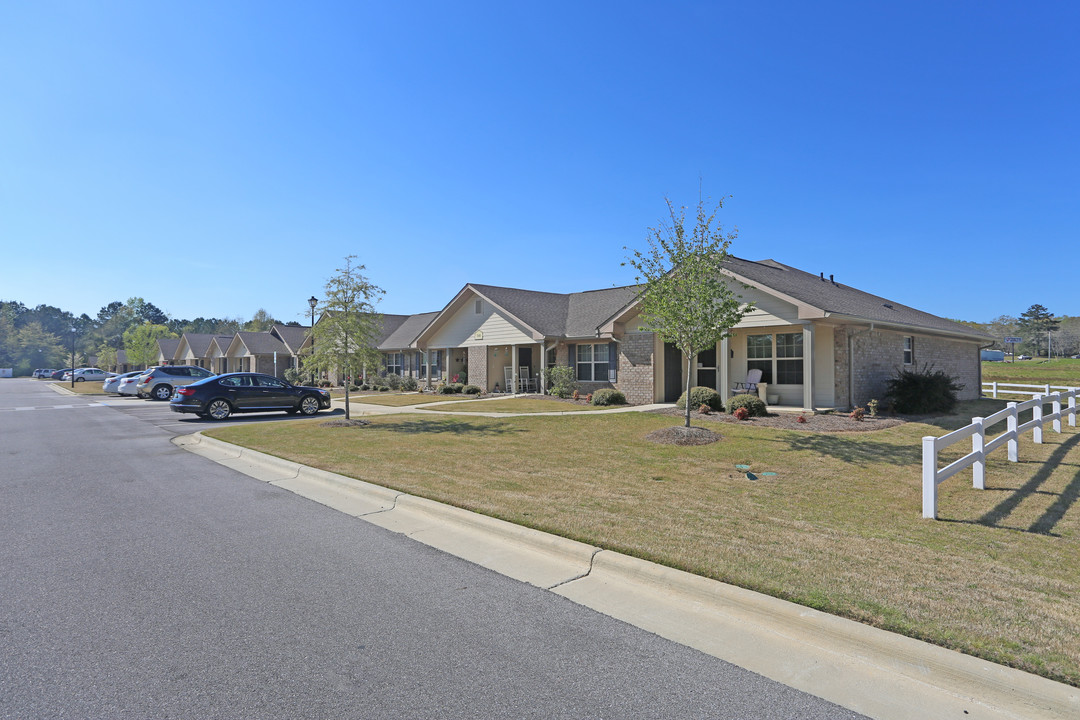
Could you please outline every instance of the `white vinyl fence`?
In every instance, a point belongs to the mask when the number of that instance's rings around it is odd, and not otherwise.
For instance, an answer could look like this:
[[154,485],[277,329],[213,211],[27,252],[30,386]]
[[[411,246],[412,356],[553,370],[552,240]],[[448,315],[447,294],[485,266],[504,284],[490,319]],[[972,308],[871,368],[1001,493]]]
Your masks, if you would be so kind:
[[[1054,430],[1060,434],[1062,417],[1067,415],[1069,426],[1076,427],[1077,399],[1080,389],[1066,387],[1062,392],[1035,395],[1032,399],[1021,403],[1009,402],[1006,408],[990,416],[973,418],[971,424],[940,437],[926,436],[922,439],[923,518],[937,519],[937,485],[967,467],[973,467],[973,488],[985,489],[985,466],[986,456],[1003,445],[1007,446],[1008,461],[1018,462],[1018,441],[1021,434],[1032,431],[1034,443],[1041,444],[1044,424],[1050,422]],[[971,452],[938,470],[938,452],[971,437]],[[984,430],[1003,420],[1007,423],[1007,430],[988,442]],[[1019,413],[1032,410],[1032,420],[1019,425]],[[1030,390],[1023,392],[999,389],[1005,384],[995,383],[994,392],[1008,392],[1014,394],[1031,394]],[[1019,386],[1040,390],[1049,389],[1049,385]],[[1045,404],[1052,404],[1052,413],[1044,414]]]

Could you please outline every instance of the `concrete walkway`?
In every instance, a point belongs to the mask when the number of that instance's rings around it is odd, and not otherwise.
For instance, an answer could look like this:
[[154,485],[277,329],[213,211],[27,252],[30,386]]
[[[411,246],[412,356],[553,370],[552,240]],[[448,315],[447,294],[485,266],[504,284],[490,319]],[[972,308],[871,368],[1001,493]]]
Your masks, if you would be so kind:
[[1080,718],[1080,689],[770,597],[606,550],[281,459],[195,434],[175,437],[171,442],[226,466],[521,581],[529,583],[636,626],[871,717],[887,720],[921,720],[941,718],[1034,720]]
[[[465,405],[479,402],[508,400],[526,398],[543,398],[547,396],[506,394],[499,397],[485,398],[481,400],[465,399],[435,400],[414,405],[400,406],[389,406],[373,403],[366,403],[350,397],[350,413],[360,416],[373,415],[402,414],[406,413],[443,415],[454,414],[481,417],[494,417],[588,415],[641,412],[657,409],[674,407],[674,403],[657,403],[645,405],[627,405],[595,410],[574,410],[527,413],[453,411],[453,405]],[[344,398],[333,398],[331,408],[344,410]]]

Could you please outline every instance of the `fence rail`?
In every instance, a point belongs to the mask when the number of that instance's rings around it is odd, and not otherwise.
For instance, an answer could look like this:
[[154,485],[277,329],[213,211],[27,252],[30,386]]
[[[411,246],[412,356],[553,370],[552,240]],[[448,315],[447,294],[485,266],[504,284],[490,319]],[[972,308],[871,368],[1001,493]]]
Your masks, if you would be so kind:
[[[1044,423],[1050,422],[1054,432],[1062,432],[1062,419],[1067,416],[1069,426],[1076,427],[1077,404],[1080,388],[1063,388],[1063,392],[1049,393],[1050,385],[1029,386],[993,383],[995,393],[1002,392],[1030,395],[1030,391],[1001,390],[1000,385],[1047,390],[1046,394],[1037,394],[1030,400],[1023,402],[1009,402],[1005,409],[986,417],[975,417],[969,425],[939,437],[929,436],[922,437],[922,451],[923,517],[933,519],[937,516],[937,488],[940,483],[968,467],[973,469],[973,488],[985,490],[985,465],[987,455],[1006,444],[1008,461],[1018,462],[1018,443],[1020,435],[1030,431],[1036,444],[1042,444]],[[971,452],[938,470],[938,452],[971,437]],[[987,441],[985,431],[1003,420],[1007,423],[1005,432]],[[1019,414],[1028,410],[1032,410],[1032,419],[1020,425]],[[1046,404],[1051,404],[1052,413],[1044,414]]]
[[1074,389],[1068,386],[1061,386],[1048,384],[1031,384],[1003,383],[995,381],[991,382],[982,382],[983,395],[996,399],[1001,395],[1020,395],[1033,396],[1037,394],[1050,395],[1055,391],[1068,391]]

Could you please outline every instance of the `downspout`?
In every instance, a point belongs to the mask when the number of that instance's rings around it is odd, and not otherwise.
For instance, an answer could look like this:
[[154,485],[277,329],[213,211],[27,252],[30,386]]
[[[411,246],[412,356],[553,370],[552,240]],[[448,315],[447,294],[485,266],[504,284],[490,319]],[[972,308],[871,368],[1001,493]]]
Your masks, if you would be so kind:
[[873,332],[875,323],[871,322],[869,329],[864,330],[856,333],[848,333],[848,346],[849,404],[849,408],[855,408],[854,397],[854,385],[855,381],[854,364],[854,338],[863,336]]

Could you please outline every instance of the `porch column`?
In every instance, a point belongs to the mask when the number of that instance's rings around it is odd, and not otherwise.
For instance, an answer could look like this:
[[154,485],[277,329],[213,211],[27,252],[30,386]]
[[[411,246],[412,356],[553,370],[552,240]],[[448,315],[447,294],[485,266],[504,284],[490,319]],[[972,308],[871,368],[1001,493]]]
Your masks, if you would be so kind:
[[426,381],[425,388],[429,390],[431,389],[431,352],[428,350],[424,350],[425,373]]
[[511,347],[512,377],[512,393],[517,394],[519,387],[518,345],[514,343]]
[[808,410],[814,410],[814,384],[815,352],[814,343],[815,333],[813,325],[804,325],[803,330],[803,403],[803,407]]
[[720,394],[725,406],[730,398],[731,389],[730,372],[730,337],[724,337],[720,342],[720,346],[718,362],[720,389]]

